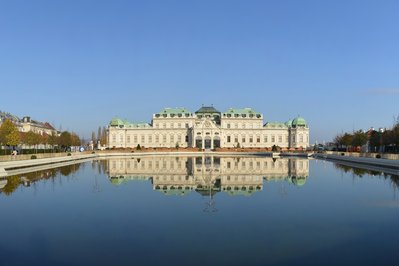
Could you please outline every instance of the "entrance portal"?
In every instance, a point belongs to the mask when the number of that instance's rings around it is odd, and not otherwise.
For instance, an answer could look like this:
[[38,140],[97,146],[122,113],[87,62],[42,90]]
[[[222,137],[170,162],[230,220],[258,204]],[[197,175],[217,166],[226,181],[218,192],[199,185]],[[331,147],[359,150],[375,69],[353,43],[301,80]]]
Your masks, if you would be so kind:
[[213,141],[214,143],[214,149],[219,148],[220,148],[220,137],[216,136],[215,136]]
[[196,137],[195,142],[195,147],[197,148],[201,148],[202,150],[202,138],[200,137]]
[[211,138],[210,137],[206,137],[205,140],[205,149],[211,149]]

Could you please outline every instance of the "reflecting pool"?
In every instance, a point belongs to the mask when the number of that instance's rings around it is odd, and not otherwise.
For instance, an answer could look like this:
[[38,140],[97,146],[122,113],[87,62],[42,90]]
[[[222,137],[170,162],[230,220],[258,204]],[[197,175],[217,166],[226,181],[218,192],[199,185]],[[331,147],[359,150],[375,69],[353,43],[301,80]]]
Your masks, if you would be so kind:
[[397,195],[399,182],[397,170],[365,168],[305,158],[235,157],[201,156],[197,157],[115,157],[15,175],[0,180],[0,265],[227,265],[397,265],[396,246],[399,239],[399,200]]

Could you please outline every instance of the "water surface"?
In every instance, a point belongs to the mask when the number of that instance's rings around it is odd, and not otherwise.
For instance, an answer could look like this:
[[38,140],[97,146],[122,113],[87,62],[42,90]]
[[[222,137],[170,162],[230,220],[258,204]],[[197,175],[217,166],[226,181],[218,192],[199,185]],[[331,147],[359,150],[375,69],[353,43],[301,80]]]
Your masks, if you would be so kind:
[[398,176],[379,171],[371,171],[322,161],[299,158],[231,157],[128,157],[88,162],[64,167],[12,176],[0,181],[0,265],[157,265],[161,264],[188,265],[357,265],[396,265],[396,245],[399,239],[399,201],[397,197]]

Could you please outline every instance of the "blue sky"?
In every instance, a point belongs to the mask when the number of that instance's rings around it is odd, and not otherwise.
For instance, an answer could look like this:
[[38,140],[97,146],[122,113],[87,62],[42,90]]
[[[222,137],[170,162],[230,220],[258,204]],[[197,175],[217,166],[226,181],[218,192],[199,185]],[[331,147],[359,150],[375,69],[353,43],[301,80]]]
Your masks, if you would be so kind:
[[194,112],[203,104],[215,106],[222,111],[230,107],[252,107],[263,113],[266,121],[285,121],[300,114],[309,122],[311,129],[311,142],[330,140],[339,132],[362,128],[392,126],[394,116],[399,115],[399,1],[288,1],[229,1],[174,1],[170,0],[156,1],[0,1],[0,109],[21,116],[28,115],[38,120],[51,122],[58,128],[71,130],[86,138],[101,125],[105,125],[115,116],[135,121],[150,121],[152,114],[165,107],[186,107]]

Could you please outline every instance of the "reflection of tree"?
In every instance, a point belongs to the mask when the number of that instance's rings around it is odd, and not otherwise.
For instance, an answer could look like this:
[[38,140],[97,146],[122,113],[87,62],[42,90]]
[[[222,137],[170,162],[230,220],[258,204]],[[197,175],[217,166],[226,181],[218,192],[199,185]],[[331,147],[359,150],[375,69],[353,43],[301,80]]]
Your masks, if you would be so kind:
[[60,167],[59,172],[60,170],[60,174],[62,174],[64,176],[68,176],[73,173],[77,172],[79,169],[81,164],[73,164],[75,165],[71,165]]
[[354,174],[359,177],[361,177],[367,173],[368,173],[368,170],[359,168],[354,168],[352,169],[353,173]]
[[28,186],[32,183],[37,182],[35,181],[46,179],[44,180],[52,179],[53,181],[56,176],[60,174],[67,176],[78,171],[81,164],[74,164],[76,165],[62,166],[64,167],[50,169],[31,172],[7,177],[7,183],[0,191],[7,195],[11,195],[18,187],[22,183]]
[[362,168],[349,166],[341,164],[336,163],[335,166],[336,168],[341,170],[345,172],[346,173],[351,173],[355,176],[359,177],[363,177],[366,173],[372,176],[376,176],[381,177],[387,180],[390,180],[395,188],[399,188],[399,176],[397,175],[383,173],[383,172],[375,170],[371,170]]
[[21,180],[20,176],[10,176],[8,177],[7,178],[7,184],[3,187],[2,192],[6,195],[10,195],[17,189],[21,182]]
[[98,165],[98,170],[99,174],[106,173],[108,170],[109,172],[108,165],[108,161],[106,160],[99,160],[97,161]]

